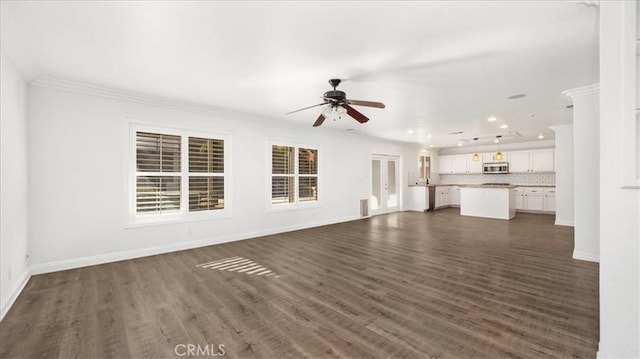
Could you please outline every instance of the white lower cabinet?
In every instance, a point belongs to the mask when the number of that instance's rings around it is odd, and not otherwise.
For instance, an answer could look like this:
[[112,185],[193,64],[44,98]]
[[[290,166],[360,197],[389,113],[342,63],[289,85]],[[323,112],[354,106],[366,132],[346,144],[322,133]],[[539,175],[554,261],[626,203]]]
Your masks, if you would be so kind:
[[440,186],[436,187],[436,197],[435,206],[436,208],[446,206],[450,205],[449,204],[449,190],[450,186]]
[[538,212],[555,212],[555,188],[529,187],[519,187],[514,190],[515,196],[515,206],[516,210]]
[[556,210],[556,189],[554,188],[552,189],[544,189],[544,211],[547,212],[555,212]]
[[516,210],[523,210],[524,208],[524,189],[520,187],[514,189],[515,197],[515,206]]
[[460,204],[460,187],[458,186],[451,186],[449,189],[449,204],[452,205],[459,206]]

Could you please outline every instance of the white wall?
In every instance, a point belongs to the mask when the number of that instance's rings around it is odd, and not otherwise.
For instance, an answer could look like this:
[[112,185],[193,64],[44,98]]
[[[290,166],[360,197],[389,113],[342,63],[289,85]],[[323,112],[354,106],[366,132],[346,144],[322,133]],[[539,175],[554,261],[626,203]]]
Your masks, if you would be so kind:
[[574,182],[574,224],[575,228],[573,257],[576,259],[599,262],[599,254],[600,196],[599,198],[600,186],[599,112],[599,84],[564,91],[564,93],[573,99],[573,140],[574,146],[573,150]]
[[623,78],[620,70],[621,60],[621,31],[623,10],[621,1],[600,1],[600,155],[602,159],[600,167],[600,333],[599,358],[640,358],[640,352],[640,232],[640,189],[622,189],[620,185],[621,160],[619,155],[622,124],[620,101],[625,95],[621,93]]
[[567,124],[565,125],[559,125],[551,127],[555,133],[555,139],[556,145],[555,152],[556,182],[556,217],[555,224],[558,225],[574,226],[574,154],[573,131],[573,124]]
[[4,316],[19,293],[29,277],[28,265],[26,257],[28,238],[27,213],[27,90],[27,84],[10,60],[0,53],[0,200],[1,204],[0,213],[0,319]]
[[[279,122],[255,119],[247,120],[228,114],[199,113],[31,85],[29,96],[29,201],[30,241],[34,274],[47,271],[221,242],[321,224],[359,218],[359,201],[370,196],[370,157],[372,153],[401,156],[401,164],[406,158],[406,146],[376,140],[345,132],[303,126],[287,127]],[[129,121],[142,122],[193,129],[230,132],[232,137],[232,218],[216,220],[129,228],[125,227],[127,196],[127,125]],[[323,189],[322,198],[323,206],[319,208],[272,213],[266,213],[268,137],[320,146]],[[404,166],[402,166],[400,184],[404,183]]]

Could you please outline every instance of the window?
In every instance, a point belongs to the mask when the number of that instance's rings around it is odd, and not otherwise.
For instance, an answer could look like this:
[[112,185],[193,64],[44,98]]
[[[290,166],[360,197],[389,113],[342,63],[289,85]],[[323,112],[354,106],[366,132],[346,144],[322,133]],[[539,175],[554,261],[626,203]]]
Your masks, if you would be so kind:
[[195,216],[202,218],[215,218],[223,213],[228,214],[228,193],[226,183],[227,177],[225,157],[226,147],[225,135],[207,134],[199,133],[193,135],[189,132],[172,129],[145,128],[132,125],[135,150],[134,162],[135,168],[135,178],[132,182],[132,218],[134,222],[187,218]]
[[271,147],[271,205],[276,206],[288,204],[305,203],[317,203],[319,199],[318,158],[318,149],[314,148],[273,144]]

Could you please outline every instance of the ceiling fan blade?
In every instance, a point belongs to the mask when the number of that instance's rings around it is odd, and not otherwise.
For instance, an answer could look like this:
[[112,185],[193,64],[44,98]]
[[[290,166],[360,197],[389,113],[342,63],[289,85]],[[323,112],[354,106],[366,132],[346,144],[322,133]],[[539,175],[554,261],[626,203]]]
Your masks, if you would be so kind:
[[313,127],[316,127],[321,126],[325,119],[325,116],[321,114],[320,115],[316,121],[314,122]]
[[357,121],[361,123],[365,123],[370,120],[369,119],[361,113],[352,107],[348,105],[343,105],[343,107],[347,110],[347,114],[353,118]]
[[384,104],[380,102],[364,101],[358,100],[354,100],[348,99],[349,104],[353,105],[380,108],[385,108]]
[[298,112],[315,107],[324,105],[327,102],[324,102],[322,103],[310,106],[296,110],[286,113],[287,115],[290,114]]

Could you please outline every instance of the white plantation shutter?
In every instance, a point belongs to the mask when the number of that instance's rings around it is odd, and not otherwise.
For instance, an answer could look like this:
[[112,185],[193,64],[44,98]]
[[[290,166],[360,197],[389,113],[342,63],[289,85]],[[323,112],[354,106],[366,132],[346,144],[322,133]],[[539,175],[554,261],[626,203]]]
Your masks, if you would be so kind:
[[293,146],[275,145],[271,145],[271,205],[290,204],[304,202],[318,202],[318,149],[298,148]]
[[142,132],[136,132],[136,214],[155,214],[180,211],[181,195],[181,136]]
[[272,181],[271,185],[272,189],[271,199],[273,204],[291,203],[295,202],[295,147],[272,145]]
[[131,124],[132,156],[132,171],[131,178],[130,219],[132,223],[150,223],[191,218],[206,219],[225,218],[231,214],[228,196],[228,164],[224,158],[229,147],[230,135],[222,133],[196,132],[171,128],[153,127],[145,125]]
[[189,137],[189,151],[188,155],[189,167],[189,211],[195,211],[218,210],[224,208],[225,193],[224,176],[224,140]]
[[318,165],[317,161],[318,155],[318,150],[314,149],[298,148],[298,175],[299,173],[298,182],[298,197],[300,202],[318,201]]

